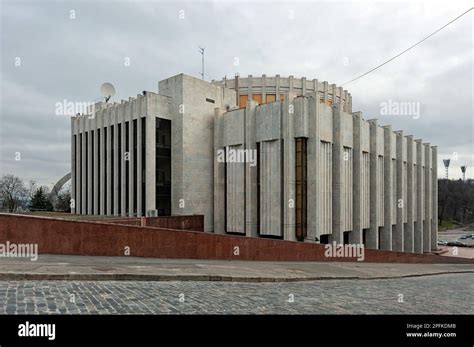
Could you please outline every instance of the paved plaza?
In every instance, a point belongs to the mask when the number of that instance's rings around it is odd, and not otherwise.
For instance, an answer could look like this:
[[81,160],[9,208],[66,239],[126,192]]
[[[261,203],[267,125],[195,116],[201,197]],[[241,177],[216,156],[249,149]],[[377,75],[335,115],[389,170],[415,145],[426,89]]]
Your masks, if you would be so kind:
[[344,279],[296,282],[260,283],[196,281],[27,281],[0,281],[0,314],[474,314],[474,273],[466,273],[387,279],[360,279],[348,280]]

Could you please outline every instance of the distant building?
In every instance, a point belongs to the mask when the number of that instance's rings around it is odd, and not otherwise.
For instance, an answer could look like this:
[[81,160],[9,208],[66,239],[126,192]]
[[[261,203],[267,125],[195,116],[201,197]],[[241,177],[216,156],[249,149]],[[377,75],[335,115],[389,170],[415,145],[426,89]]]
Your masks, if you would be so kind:
[[181,74],[159,82],[159,93],[148,92],[120,103],[97,103],[94,114],[72,118],[72,194],[75,204],[72,213],[119,215],[123,216],[204,214],[206,231],[308,242],[364,243],[368,248],[414,252],[429,251],[437,246],[437,148],[386,126],[380,127],[376,120],[363,120],[361,112],[352,112],[352,96],[340,87],[316,80],[261,76],[208,82]]

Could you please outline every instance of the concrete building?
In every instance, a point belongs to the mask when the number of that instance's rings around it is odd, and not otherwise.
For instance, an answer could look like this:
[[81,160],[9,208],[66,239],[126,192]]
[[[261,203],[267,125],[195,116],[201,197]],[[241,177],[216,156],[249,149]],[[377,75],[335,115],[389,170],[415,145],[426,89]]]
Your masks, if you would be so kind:
[[304,242],[364,243],[368,248],[413,252],[429,252],[437,246],[437,148],[393,129],[389,126],[380,126],[375,119],[365,120],[360,112],[352,112],[352,96],[340,87],[316,80],[261,76],[207,82],[182,74],[159,82],[159,93],[147,92],[120,103],[98,103],[92,114],[72,118],[72,196],[75,203],[72,213],[118,215],[127,216],[204,214],[206,231],[222,234],[238,234],[253,237],[267,237]]

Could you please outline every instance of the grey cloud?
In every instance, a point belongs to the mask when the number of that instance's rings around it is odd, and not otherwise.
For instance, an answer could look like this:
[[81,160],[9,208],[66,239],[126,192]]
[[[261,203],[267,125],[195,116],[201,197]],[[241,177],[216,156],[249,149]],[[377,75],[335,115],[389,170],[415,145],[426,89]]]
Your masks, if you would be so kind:
[[[66,174],[69,163],[69,118],[54,116],[54,104],[65,99],[72,101],[93,101],[99,97],[99,86],[104,82],[112,82],[117,90],[116,100],[125,99],[144,90],[156,90],[159,80],[182,72],[197,76],[201,68],[197,45],[206,46],[206,79],[219,79],[225,76],[272,74],[304,76],[341,84],[392,56],[470,7],[469,1],[460,1],[445,8],[442,2],[425,1],[413,4],[390,2],[206,2],[165,2],[161,1],[123,2],[27,2],[2,1],[1,66],[2,77],[0,121],[0,173],[13,173],[27,180],[32,179],[48,185]],[[472,23],[468,15],[399,59],[358,81],[345,86],[353,95],[354,110],[362,110],[365,118],[379,117],[381,121],[438,145],[443,156],[456,151],[474,170],[472,90]],[[420,102],[423,116],[417,120],[400,117],[380,117],[380,103],[388,99]],[[17,162],[12,155],[16,151],[24,152],[23,160]],[[22,57],[22,67],[14,67],[14,57]],[[123,63],[125,57],[130,57],[131,65],[127,68]],[[69,10],[75,10],[76,20],[69,19]],[[240,65],[234,67],[234,57],[239,57]],[[179,10],[184,10],[185,19],[179,19]],[[288,19],[289,11],[294,11],[294,20]],[[474,177],[473,171],[468,171],[468,176]]]

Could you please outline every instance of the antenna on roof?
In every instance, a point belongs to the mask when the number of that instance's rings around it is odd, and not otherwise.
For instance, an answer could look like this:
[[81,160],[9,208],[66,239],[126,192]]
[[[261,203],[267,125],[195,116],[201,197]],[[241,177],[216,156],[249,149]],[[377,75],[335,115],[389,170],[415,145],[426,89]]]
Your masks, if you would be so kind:
[[200,46],[199,47],[199,52],[202,56],[202,72],[200,73],[203,81],[204,79],[204,60],[205,48]]

